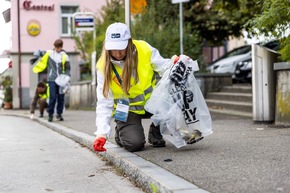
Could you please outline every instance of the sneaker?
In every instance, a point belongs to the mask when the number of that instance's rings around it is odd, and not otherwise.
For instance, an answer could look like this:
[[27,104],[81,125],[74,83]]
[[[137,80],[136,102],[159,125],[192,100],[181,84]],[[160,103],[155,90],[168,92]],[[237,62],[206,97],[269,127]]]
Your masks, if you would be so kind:
[[155,127],[152,123],[150,126],[148,137],[148,142],[154,146],[152,147],[165,147],[166,145],[166,143],[161,134],[160,131],[159,127]]
[[61,114],[59,114],[55,117],[60,121],[64,121],[64,120]]
[[197,142],[203,139],[202,134],[200,131],[196,130],[194,130],[192,134],[188,135],[183,138],[186,142],[188,144],[192,144]]
[[54,116],[50,115],[48,117],[48,122],[52,122],[53,121],[53,117]]
[[43,118],[43,113],[40,113],[39,118]]

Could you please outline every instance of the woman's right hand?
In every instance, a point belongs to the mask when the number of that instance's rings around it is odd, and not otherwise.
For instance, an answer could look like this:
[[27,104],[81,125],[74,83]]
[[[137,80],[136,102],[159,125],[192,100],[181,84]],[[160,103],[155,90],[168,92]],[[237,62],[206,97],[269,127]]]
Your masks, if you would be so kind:
[[174,55],[171,57],[171,61],[174,63],[172,64],[176,64],[178,61],[180,57],[176,55]]
[[102,135],[101,136],[97,136],[97,138],[95,139],[93,147],[95,151],[102,152],[106,151],[106,147],[105,149],[104,146],[106,142],[106,137]]

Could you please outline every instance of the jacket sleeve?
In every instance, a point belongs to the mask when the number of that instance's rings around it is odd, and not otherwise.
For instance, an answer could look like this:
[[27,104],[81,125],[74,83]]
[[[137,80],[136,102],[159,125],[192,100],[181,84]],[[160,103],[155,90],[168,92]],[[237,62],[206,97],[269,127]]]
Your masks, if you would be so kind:
[[151,57],[151,63],[154,70],[154,71],[158,72],[158,74],[162,76],[162,75],[167,69],[171,67],[173,63],[172,63],[171,59],[166,59],[162,57],[157,49],[148,44],[148,45],[152,52]]
[[97,131],[93,134],[98,135],[102,134],[107,136],[108,138],[110,135],[111,129],[110,125],[112,116],[112,114],[114,107],[114,99],[111,90],[109,92],[109,97],[107,98],[104,97],[102,92],[104,83],[103,74],[102,74],[99,69],[97,72],[97,96],[96,115],[96,123]]

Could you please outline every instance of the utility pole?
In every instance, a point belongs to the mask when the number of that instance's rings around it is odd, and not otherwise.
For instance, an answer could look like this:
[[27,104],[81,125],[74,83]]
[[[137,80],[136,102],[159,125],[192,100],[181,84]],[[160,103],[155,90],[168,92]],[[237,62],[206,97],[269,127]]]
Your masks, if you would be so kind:
[[92,80],[91,84],[94,85],[96,84],[96,42],[96,33],[95,18],[94,13],[90,12],[77,12],[73,14],[73,28],[76,32],[78,34],[85,31],[92,31],[93,33],[93,47],[94,51],[92,52],[91,59],[91,70]]
[[174,4],[179,3],[179,14],[180,18],[179,16],[180,22],[180,54],[183,54],[183,10],[182,3],[185,2],[189,2],[189,0],[172,0],[173,5]]
[[128,26],[130,30],[130,16],[131,18],[130,13],[130,0],[125,0],[125,22]]

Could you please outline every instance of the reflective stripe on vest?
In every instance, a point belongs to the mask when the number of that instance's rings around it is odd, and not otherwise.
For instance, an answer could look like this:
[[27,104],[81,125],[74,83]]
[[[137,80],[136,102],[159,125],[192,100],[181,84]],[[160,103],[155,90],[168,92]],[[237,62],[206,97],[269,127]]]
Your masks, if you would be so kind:
[[62,54],[62,73],[65,74],[65,67],[66,59],[66,55],[64,54]]
[[[145,114],[144,106],[146,102],[150,97],[154,87],[155,87],[156,81],[155,75],[153,69],[151,65],[151,56],[152,52],[147,43],[143,41],[133,40],[133,43],[136,47],[138,55],[138,67],[137,71],[139,79],[139,82],[135,83],[135,79],[131,78],[131,87],[129,91],[129,100],[130,104],[129,111],[139,114]],[[112,72],[112,82],[110,86],[113,93],[114,99],[114,109],[116,109],[116,105],[117,99],[122,98],[124,93],[118,81],[114,72]],[[97,68],[103,72],[105,59],[101,58],[97,64]],[[122,76],[122,69],[115,65],[115,67],[121,78]]]
[[[129,98],[129,101],[131,104],[136,103],[140,101],[144,101],[145,99],[144,95],[146,96],[147,94],[151,94],[153,90],[152,84],[151,86],[144,91],[144,94],[141,94],[137,96],[134,98]],[[142,107],[138,106],[130,106],[129,109],[132,110],[142,110],[144,109],[142,105]],[[117,104],[117,100],[119,99],[116,99],[115,98],[114,103]]]

